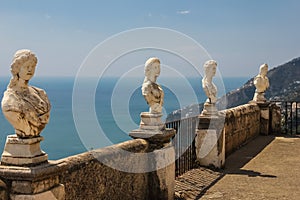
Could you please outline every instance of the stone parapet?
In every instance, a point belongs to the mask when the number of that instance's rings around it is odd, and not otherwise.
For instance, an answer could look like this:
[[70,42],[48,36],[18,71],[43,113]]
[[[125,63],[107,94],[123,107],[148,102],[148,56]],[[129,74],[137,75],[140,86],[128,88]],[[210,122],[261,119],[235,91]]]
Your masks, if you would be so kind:
[[259,135],[260,131],[260,120],[261,112],[260,107],[256,104],[245,104],[240,106],[225,110],[222,112],[226,115],[224,124],[225,136],[225,143],[226,155],[228,155],[245,143],[255,137]]
[[[149,173],[130,173],[121,171],[107,166],[98,160],[106,160],[112,163],[123,163],[127,168],[134,164],[142,167],[143,163],[132,163],[129,157],[124,157],[118,152],[122,150],[135,153],[146,153],[149,145],[146,140],[138,139],[118,144],[113,146],[84,153],[59,160],[46,163],[35,166],[10,166],[0,165],[0,177],[5,185],[6,191],[10,199],[64,199],[68,200],[85,199],[132,199],[133,196],[137,199],[145,199],[149,196],[148,187]],[[146,166],[148,161],[144,161]]]
[[37,199],[61,200],[65,199],[65,194],[64,185],[60,184],[59,175],[61,173],[62,169],[58,164],[47,163],[32,167],[20,166],[10,166],[0,165],[0,176],[2,180],[7,183],[7,193],[9,192],[10,199],[17,200],[26,199],[30,200]]

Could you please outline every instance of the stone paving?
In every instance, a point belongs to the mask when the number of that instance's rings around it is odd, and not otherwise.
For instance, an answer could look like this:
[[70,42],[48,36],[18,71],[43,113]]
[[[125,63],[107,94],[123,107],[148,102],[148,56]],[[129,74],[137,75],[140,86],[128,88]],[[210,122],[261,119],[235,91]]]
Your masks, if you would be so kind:
[[253,200],[251,199],[260,200],[268,199],[296,200],[300,200],[300,137],[295,137],[259,136],[248,144],[229,156],[226,160],[226,165],[224,170],[216,171],[203,168],[194,169],[177,178],[175,190],[175,199],[228,200]]
[[194,199],[198,199],[204,194],[205,190],[206,190],[222,177],[223,173],[204,168],[198,168],[187,172],[181,176],[177,177],[175,181],[175,200]]

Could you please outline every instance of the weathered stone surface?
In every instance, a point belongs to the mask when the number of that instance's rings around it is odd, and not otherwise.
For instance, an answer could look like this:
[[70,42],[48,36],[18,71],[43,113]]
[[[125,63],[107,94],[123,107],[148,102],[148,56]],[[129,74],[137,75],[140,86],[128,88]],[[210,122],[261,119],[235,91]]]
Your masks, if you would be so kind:
[[64,186],[61,184],[57,186],[51,189],[51,190],[36,194],[29,195],[19,194],[11,194],[10,196],[11,200],[65,200],[65,195]]
[[[149,173],[130,173],[124,172],[108,167],[97,160],[92,152],[85,153],[60,160],[65,165],[65,169],[61,175],[60,181],[65,185],[66,195],[66,200],[97,199],[105,199],[109,200],[120,199],[148,199],[149,195],[149,188],[148,179]],[[147,151],[148,143],[144,140],[138,139],[119,144],[118,147],[131,152],[140,153]],[[120,158],[114,152],[108,151],[104,151],[104,149],[98,149],[98,156],[103,156],[109,158],[113,162],[119,162]],[[128,165],[134,164],[128,157],[125,164]]]
[[15,135],[8,135],[7,138],[3,154],[1,155],[4,156],[12,156],[19,157],[30,158],[38,156],[44,154],[40,148],[40,141],[44,140],[43,139],[43,137],[30,138],[26,139],[22,139],[18,137]]
[[8,200],[8,188],[6,184],[6,183],[1,180],[0,181],[0,199],[3,200]]
[[202,113],[199,117],[199,123],[196,132],[195,144],[197,161],[198,161],[200,165],[209,167],[211,166],[217,168],[222,168],[225,163],[225,142],[224,127],[225,115],[221,112],[217,115],[202,115]]
[[[108,158],[111,162],[121,162],[128,167],[133,164],[142,167],[143,163],[133,163],[129,156],[125,160],[118,154],[108,148],[106,149],[99,149],[97,153],[88,152],[81,154],[56,161],[49,161],[49,163],[39,165],[31,167],[9,166],[0,165],[0,177],[4,180],[12,184],[8,186],[9,191],[13,192],[11,198],[27,198],[31,199],[32,196],[26,196],[30,193],[37,193],[34,198],[40,198],[53,197],[54,193],[45,192],[43,195],[39,195],[41,191],[49,187],[56,187],[57,183],[57,177],[59,177],[59,182],[65,185],[66,194],[65,199],[75,200],[88,199],[147,199],[149,195],[149,190],[148,179],[149,173],[129,173],[120,171],[107,166],[98,161],[96,156]],[[115,145],[117,147],[130,152],[139,153],[145,153],[148,148],[148,143],[144,140],[138,139]],[[148,163],[146,159],[145,163]]]
[[[148,158],[137,163],[129,156],[124,158],[120,152],[115,150],[116,148],[131,152],[141,156],[149,151],[150,145],[146,140],[140,139],[136,139],[105,148],[92,151],[55,161],[50,161],[47,163],[31,167],[11,166],[0,165],[0,178],[11,184],[7,186],[11,200],[12,199],[63,199],[61,191],[65,191],[65,199],[69,200],[96,199],[107,199],[111,200],[118,199],[151,199],[152,194],[161,195],[162,199],[172,199],[174,196],[174,178],[175,174],[174,165],[175,153],[172,145],[159,150],[155,150],[150,156],[145,156]],[[128,169],[133,166],[142,168],[148,165],[154,165],[157,169],[156,171],[140,173],[130,173],[118,170],[102,163],[101,160],[109,160],[110,164],[117,163]],[[53,188],[60,188],[59,182],[64,185],[64,190],[50,190]],[[164,166],[162,161],[167,161],[171,164]]]
[[269,107],[270,103],[268,102],[261,103],[259,102],[257,103],[260,108],[261,112],[260,127],[260,134],[264,135],[268,135],[269,134],[270,118],[270,111]]
[[139,128],[130,132],[130,136],[135,139],[141,138],[146,140],[149,144],[147,151],[147,159],[148,169],[153,169],[147,175],[148,186],[146,190],[147,195],[142,198],[136,198],[139,199],[174,199],[174,190],[175,168],[175,154],[174,147],[170,145],[170,139],[175,135],[176,131],[173,129],[166,129],[164,124],[161,120],[162,114],[162,108],[164,101],[164,93],[161,87],[155,82],[160,73],[160,62],[158,58],[149,58],[145,64],[145,78],[142,87],[142,94],[150,107],[148,112],[141,112],[141,120]]
[[140,129],[147,130],[155,131],[159,131],[164,128],[164,123],[161,121],[162,113],[157,114],[153,114],[148,112],[143,112],[140,114],[141,120],[140,125]]
[[1,160],[1,164],[12,165],[34,165],[48,161],[48,155],[41,151],[40,146],[40,141],[44,140],[39,135],[49,121],[50,113],[50,108],[51,108],[49,100],[44,90],[28,85],[30,79],[33,77],[37,62],[37,58],[34,53],[26,49],[16,51],[11,67],[12,77],[6,91],[5,90],[1,105],[4,116],[15,129],[16,136],[8,136],[2,156]]
[[10,157],[2,156],[1,163],[3,165],[10,165],[27,166],[31,166],[46,162],[47,162],[48,158],[48,156],[49,155],[46,154],[42,155],[30,158],[24,158]]
[[28,85],[29,80],[34,76],[35,68],[37,63],[37,59],[34,53],[29,50],[24,49],[16,52],[11,66],[12,77],[6,91],[5,92],[1,104],[3,113],[6,118],[12,125],[15,129],[16,134],[21,138],[34,137],[39,136],[41,132],[49,121],[50,113],[50,103],[46,94],[45,91],[39,88]]
[[3,165],[0,166],[0,175],[8,184],[9,182],[8,188],[10,199],[15,199],[19,200],[28,199],[28,200],[35,199],[65,199],[64,189],[63,185],[59,184],[59,173],[61,173],[62,168],[61,163],[58,162],[54,164],[56,165],[47,163],[36,166],[30,167],[5,166]]
[[260,114],[261,114],[259,106],[256,104],[244,104],[244,105],[229,109],[225,110],[224,113],[226,114],[224,127],[225,131],[225,142],[226,148],[225,146],[226,153],[224,154],[228,155],[232,152],[251,139],[257,136],[260,132]]
[[[158,169],[156,171],[150,172],[149,173],[148,179],[149,189],[149,195],[146,199],[163,199],[170,200],[174,199],[175,176],[175,152],[174,147],[170,146],[169,147],[165,147],[164,149],[155,150],[151,156],[149,158],[149,164],[156,165],[154,166]],[[171,163],[167,165],[166,164],[166,163]]]
[[148,150],[151,151],[155,149],[159,149],[164,147],[170,144],[170,141],[171,139],[176,133],[175,129],[171,128],[163,128],[165,129],[157,130],[150,130],[138,129],[131,131],[129,135],[133,138],[135,139],[139,139],[139,138],[147,140],[149,142],[149,146]]
[[23,181],[15,180],[17,181],[12,181],[12,185],[11,192],[17,194],[35,194],[43,192],[49,190],[49,189],[54,187],[57,185],[59,185],[59,177],[54,175],[53,176],[43,180],[39,181],[34,181],[36,182],[30,181]]
[[271,124],[270,129],[271,127],[270,133],[274,134],[278,134],[281,133],[281,120],[282,122],[281,113],[281,108],[274,103],[273,102],[270,106],[270,119],[271,117],[270,122]]
[[27,165],[35,165],[43,162],[47,162],[48,158],[47,154],[40,149],[40,143],[43,139],[43,137],[27,138],[28,139],[23,138],[23,139],[15,135],[8,135],[7,138],[3,153],[1,159],[1,164],[12,165],[16,165],[20,166]]
[[225,137],[223,129],[219,130],[213,129],[204,129],[200,130],[197,130],[196,134],[195,143],[197,159],[198,160],[200,165],[208,167],[212,166],[216,168],[223,168],[225,164]]
[[224,126],[225,116],[223,113],[219,112],[218,115],[211,116],[199,115],[198,118],[199,120],[198,129],[223,129]]
[[145,78],[142,87],[142,94],[150,107],[149,109],[149,113],[162,113],[162,108],[164,101],[164,92],[161,87],[161,86],[156,83],[156,79],[160,74],[160,60],[157,58],[151,58],[146,61],[145,66]]
[[201,115],[206,116],[213,116],[218,114],[218,111],[215,104],[213,104],[205,102],[204,104],[203,111],[202,110]]

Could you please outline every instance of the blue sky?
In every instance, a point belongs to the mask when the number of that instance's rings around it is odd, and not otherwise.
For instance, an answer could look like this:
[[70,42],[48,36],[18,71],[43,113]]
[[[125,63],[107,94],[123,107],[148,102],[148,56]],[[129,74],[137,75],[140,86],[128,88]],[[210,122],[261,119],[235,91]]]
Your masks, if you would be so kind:
[[[26,48],[33,50],[38,56],[39,61],[36,73],[40,76],[74,76],[85,58],[94,47],[111,36],[130,29],[146,27],[157,27],[166,28],[181,32],[192,38],[204,47],[213,59],[217,60],[222,76],[239,76],[250,77],[255,76],[258,72],[259,65],[266,62],[272,68],[300,56],[300,28],[299,24],[300,14],[300,1],[296,0],[157,0],[150,1],[136,0],[109,0],[105,1],[97,0],[21,0],[0,0],[0,76],[10,75],[9,69],[14,52],[19,49]],[[122,46],[122,42],[115,47]]]

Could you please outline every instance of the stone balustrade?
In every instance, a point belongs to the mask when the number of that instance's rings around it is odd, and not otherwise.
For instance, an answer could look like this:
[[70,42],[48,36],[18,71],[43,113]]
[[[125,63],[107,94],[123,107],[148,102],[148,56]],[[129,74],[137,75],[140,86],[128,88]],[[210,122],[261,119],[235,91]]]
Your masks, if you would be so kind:
[[[58,195],[64,185],[65,199],[150,199],[158,196],[167,199],[172,195],[172,188],[174,185],[174,164],[165,167],[154,172],[136,173],[123,172],[109,167],[99,162],[99,158],[106,158],[111,160],[111,162],[118,162],[132,165],[133,160],[129,157],[122,157],[120,153],[114,149],[117,147],[130,152],[139,153],[154,151],[150,141],[143,139],[135,139],[105,148],[91,151],[77,155],[35,166],[10,166],[0,165],[0,175],[1,179],[0,190],[1,199],[8,199],[8,195],[12,200],[15,194],[25,193],[38,194],[47,189],[52,188],[56,188],[51,195]],[[245,143],[260,134],[261,122],[261,108],[256,104],[247,104],[222,111],[225,116],[224,126],[225,144],[225,154],[228,155]],[[135,163],[142,168],[152,164],[150,160],[143,162]],[[270,106],[270,111],[271,115],[276,111],[276,107]],[[277,119],[273,117],[269,118],[273,120]]]
[[224,112],[226,116],[224,125],[225,135],[225,154],[228,155],[249,140],[260,134],[260,109],[258,105],[254,104],[245,104],[240,106],[225,110]]
[[[53,197],[57,199],[77,200],[86,199],[151,199],[150,197],[159,196],[163,198],[167,198],[167,196],[173,196],[173,192],[168,195],[168,186],[173,187],[170,191],[174,191],[174,184],[169,184],[174,182],[174,176],[169,177],[165,175],[174,170],[174,165],[170,165],[154,172],[136,173],[130,173],[117,170],[107,166],[100,162],[101,159],[108,159],[112,162],[119,162],[129,167],[135,165],[141,167],[146,167],[151,164],[146,160],[135,163],[136,161],[130,157],[120,156],[121,149],[133,153],[144,153],[148,151],[149,144],[146,140],[140,139],[136,139],[105,148],[76,155],[59,160],[31,167],[9,166],[0,165],[0,176],[3,182],[0,186],[0,199],[24,199],[34,198],[41,198],[48,199]],[[44,196],[39,195],[50,188],[57,189],[43,194]],[[61,196],[60,192],[63,192],[63,186],[65,194]]]

